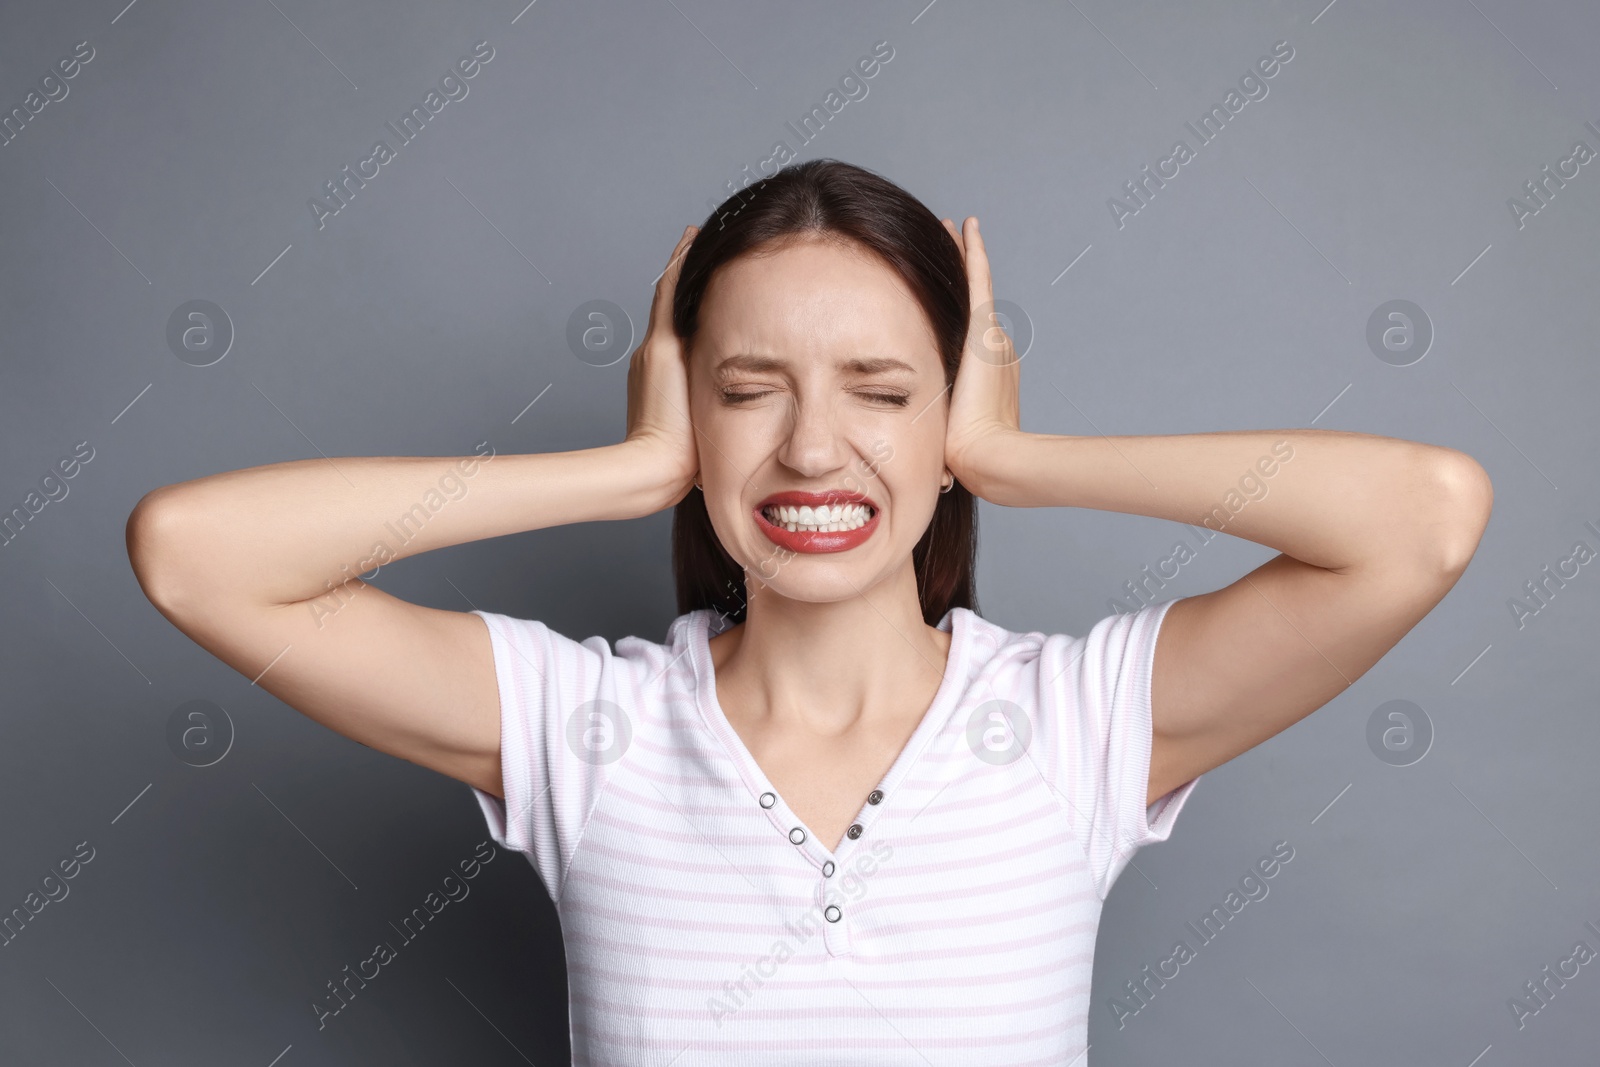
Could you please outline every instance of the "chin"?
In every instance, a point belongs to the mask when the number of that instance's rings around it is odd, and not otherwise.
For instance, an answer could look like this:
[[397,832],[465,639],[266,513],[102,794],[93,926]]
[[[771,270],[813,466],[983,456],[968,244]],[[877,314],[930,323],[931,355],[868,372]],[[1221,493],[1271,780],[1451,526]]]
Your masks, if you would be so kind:
[[854,598],[873,586],[884,576],[875,568],[868,569],[862,561],[844,561],[836,555],[810,556],[785,553],[777,549],[757,558],[757,563],[745,567],[747,595],[751,586],[760,586],[787,600],[809,603],[834,603]]

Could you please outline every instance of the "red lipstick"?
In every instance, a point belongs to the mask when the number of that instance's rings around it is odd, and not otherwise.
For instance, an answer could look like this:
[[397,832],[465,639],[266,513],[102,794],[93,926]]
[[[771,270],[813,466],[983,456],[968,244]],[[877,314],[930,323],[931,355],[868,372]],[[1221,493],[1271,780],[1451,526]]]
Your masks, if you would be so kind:
[[[876,528],[881,511],[874,501],[863,493],[838,490],[820,492],[788,491],[773,494],[761,501],[753,510],[754,519],[765,536],[776,545],[798,553],[827,553],[844,551],[858,546],[866,541]],[[831,507],[835,505],[866,505],[871,511],[865,523],[855,529],[826,531],[798,529],[792,530],[767,518],[763,511],[770,507]]]

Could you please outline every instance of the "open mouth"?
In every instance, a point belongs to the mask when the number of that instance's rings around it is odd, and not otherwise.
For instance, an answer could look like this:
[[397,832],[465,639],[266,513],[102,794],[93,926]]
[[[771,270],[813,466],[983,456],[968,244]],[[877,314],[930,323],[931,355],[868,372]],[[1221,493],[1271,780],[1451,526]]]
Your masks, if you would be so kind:
[[800,531],[819,532],[848,532],[865,526],[876,514],[876,509],[865,503],[845,503],[817,506],[767,505],[761,508],[762,515],[768,522],[792,532]]
[[801,553],[827,553],[845,551],[863,544],[872,536],[880,517],[880,509],[876,503],[858,492],[833,491],[821,492],[787,491],[773,494],[753,509],[755,521],[768,539],[782,548]]

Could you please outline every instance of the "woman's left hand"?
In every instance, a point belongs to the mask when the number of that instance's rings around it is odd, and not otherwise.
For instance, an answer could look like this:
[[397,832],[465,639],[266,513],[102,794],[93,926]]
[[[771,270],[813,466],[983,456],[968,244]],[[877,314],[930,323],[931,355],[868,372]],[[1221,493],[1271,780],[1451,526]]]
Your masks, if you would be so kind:
[[982,497],[986,472],[991,471],[1007,440],[1020,434],[1020,361],[995,312],[991,272],[976,217],[967,217],[962,232],[949,218],[942,221],[962,252],[969,285],[971,316],[967,337],[950,400],[946,439],[946,465],[968,490]]

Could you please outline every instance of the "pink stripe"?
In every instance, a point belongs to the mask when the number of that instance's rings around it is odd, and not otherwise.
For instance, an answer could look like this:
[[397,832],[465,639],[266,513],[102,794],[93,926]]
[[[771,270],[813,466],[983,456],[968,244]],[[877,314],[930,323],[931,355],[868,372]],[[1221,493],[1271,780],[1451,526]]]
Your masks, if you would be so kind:
[[[939,976],[878,980],[851,976],[850,983],[858,988],[883,990],[945,988],[960,990],[972,984],[993,985],[1035,981],[1039,978],[1067,973],[1082,961],[1073,957],[1064,956],[1038,966],[991,974],[975,974],[965,971]],[[648,979],[651,985],[695,991],[704,994],[719,994],[723,982],[753,963],[749,960],[739,961],[725,960],[732,969],[720,978],[677,978],[652,973]],[[797,991],[810,991],[839,988],[839,978],[809,980],[780,977],[791,968],[803,968],[807,965],[799,956],[786,961],[778,975],[763,982],[762,989]],[[571,973],[608,981],[627,983],[640,980],[640,972],[618,971],[572,961],[568,966]],[[1061,992],[1086,995],[1091,988],[1086,980],[1059,987]],[[650,958],[655,954],[647,950],[638,954]]]
[[[689,890],[604,875],[594,871],[587,871],[582,875],[586,884],[612,891],[625,897],[631,897],[643,900],[658,899],[682,900],[702,904],[720,903],[750,907],[771,906],[774,902],[772,897],[756,892],[730,892],[706,889]],[[810,903],[807,895],[799,891],[791,900],[800,908]],[[636,877],[648,873],[648,867],[643,871],[635,868],[626,872]],[[744,885],[742,880],[737,884]]]
[[[1023,857],[1037,856],[1056,840],[1047,838],[1032,839],[1016,843],[1007,838],[1007,847],[992,851],[964,850],[948,858],[920,863],[901,863],[898,855],[892,861],[883,865],[873,878],[908,879],[923,880],[928,874],[952,874],[964,871],[977,871]],[[1077,846],[1063,830],[1058,829],[1057,838],[1070,849],[1073,855],[1081,859]]]
[[[627,1048],[680,1051],[685,1043],[698,1051],[758,1052],[875,1049],[899,1051],[906,1049],[908,1040],[905,1036],[848,1035],[833,1036],[807,1025],[808,1035],[785,1038],[773,1036],[748,1040],[707,1038],[697,1030],[690,1038],[628,1036],[617,1042]],[[1069,1017],[1062,1017],[1050,1025],[1023,1032],[1005,1031],[989,1034],[930,1034],[917,1038],[912,1047],[924,1049],[984,1049],[1003,1044],[1020,1044],[1056,1037],[1075,1029],[1081,1023]],[[575,1018],[571,1028],[572,1035],[590,1037],[602,1041],[609,1040],[607,1033]],[[809,1024],[814,1023],[820,1013],[813,1009],[802,1009],[798,1019]],[[916,1017],[939,1018],[941,1013],[928,1012]],[[607,1018],[602,1012],[592,1016],[599,1021]],[[741,1013],[736,1008],[731,1017],[737,1019]],[[882,1021],[874,1013],[870,1018]],[[1042,1013],[1046,1018],[1055,1013]],[[832,1008],[826,1015],[833,1017]]]
[[[571,956],[573,946],[581,945],[585,951],[594,950],[588,958],[596,958],[603,952],[629,959],[676,960],[713,964],[722,970],[716,971],[722,981],[749,961],[749,952],[745,945],[723,949],[701,950],[662,945],[642,946],[641,940],[647,931],[641,931],[624,940],[609,938],[582,931],[562,935],[569,953],[568,970],[573,971],[574,965]],[[784,967],[820,965],[829,957],[820,944],[816,948],[797,953],[785,963]],[[764,937],[765,948],[776,938],[768,935]]]
[[[913,1019],[934,1017],[985,1018],[998,1014],[1013,1014],[1060,1006],[1064,999],[1060,993],[1054,992],[1047,995],[1026,1000],[998,1000],[977,1004],[969,1002],[920,1004],[914,1007],[897,1007],[881,1004],[847,1004],[828,1008],[829,1021],[844,1019],[892,1018]],[[570,1000],[574,1006],[585,1005],[611,1016],[643,1016],[658,1020],[704,1020],[709,1016],[706,1007],[690,1009],[663,1009],[617,1002],[605,1003],[594,1000],[582,993],[574,993]],[[809,1006],[770,1008],[746,1006],[734,1008],[741,1021],[816,1020],[816,1010]],[[761,993],[767,992],[773,984],[769,979],[760,986]],[[707,996],[715,996],[717,991],[714,987],[702,992]],[[838,992],[842,983],[834,982],[831,987]]]
[[[596,813],[595,820],[604,822],[610,829],[632,835],[652,838],[659,841],[690,845],[700,848],[706,847],[708,838],[706,834],[693,829],[673,830],[646,822],[637,822],[608,811],[601,811]],[[776,842],[780,842],[789,850],[794,848],[783,835],[773,832],[760,834],[725,834],[717,836],[714,840],[718,847],[763,848],[770,850]]]
[[[630,766],[630,773],[636,776],[649,779],[663,786],[706,789],[715,791],[720,795],[729,795],[730,785],[726,778],[709,778],[701,773],[690,773],[686,771],[679,773],[664,771],[650,765],[647,761],[641,760]],[[724,760],[725,764],[731,769],[731,760]],[[713,759],[706,762],[718,762]]]
[[708,933],[763,935],[776,938],[784,934],[784,922],[797,923],[805,919],[808,914],[820,910],[803,902],[792,905],[788,913],[780,916],[775,906],[773,920],[766,923],[745,923],[714,919],[700,920],[670,916],[659,916],[602,906],[586,901],[568,901],[563,904],[563,915],[576,917],[585,916],[644,927]]
[[[979,897],[1004,890],[1063,881],[1070,875],[1081,871],[1081,864],[1071,864],[1047,869],[1001,881],[944,890],[936,889],[920,893],[874,894],[869,887],[866,898],[853,905],[855,915],[881,908],[902,908],[913,904],[947,902],[969,897]],[[1081,892],[1059,894],[1055,899],[1063,905],[1093,898],[1086,886]]]
[[[954,955],[970,960],[983,955],[1019,953],[1032,949],[1058,938],[1081,940],[1084,933],[1091,933],[1096,929],[1097,921],[1082,921],[1051,928],[1007,941],[1000,941],[962,948],[958,953],[945,947],[923,948],[891,953],[866,954],[854,953],[852,958],[862,966],[913,963],[921,965],[934,961],[947,959]],[[1086,948],[1081,948],[1076,953],[1066,952],[1060,958],[1084,964],[1092,963],[1094,945],[1092,939]]]
[[[1036,824],[1058,817],[1059,807],[1052,802],[1042,804],[1008,819],[991,823],[940,829],[931,824],[926,832],[899,834],[892,839],[908,846],[942,844],[974,838],[988,838],[996,836],[1002,832]],[[925,825],[919,817],[914,824],[920,829]]]
[[[728,861],[712,853],[714,859],[705,861],[656,855],[646,855],[637,850],[621,850],[601,841],[592,841],[586,844],[586,855],[611,860],[619,867],[640,866],[722,877],[728,873]],[[780,865],[747,862],[741,857],[739,870],[750,876],[780,877],[803,881],[809,886],[817,880],[817,871],[810,866]],[[580,867],[573,870],[572,877],[579,877],[585,869]]]
[[980,915],[968,913],[955,916],[948,914],[930,916],[926,918],[874,927],[873,932],[880,936],[891,936],[932,931],[937,931],[948,935],[954,926],[964,933],[979,927],[999,924],[1033,916],[1067,910],[1062,901],[1055,898],[1048,898],[1031,905]]

